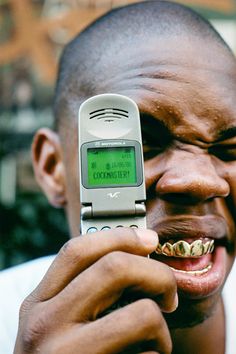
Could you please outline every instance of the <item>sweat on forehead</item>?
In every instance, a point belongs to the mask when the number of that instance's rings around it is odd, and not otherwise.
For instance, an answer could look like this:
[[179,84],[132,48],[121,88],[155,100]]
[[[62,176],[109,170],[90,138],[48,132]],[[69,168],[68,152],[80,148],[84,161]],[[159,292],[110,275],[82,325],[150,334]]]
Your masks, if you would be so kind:
[[[104,84],[110,76],[114,75],[117,70],[124,70],[125,60],[121,61],[118,59],[127,56],[138,48],[143,47],[150,41],[164,37],[169,38],[175,36],[184,36],[184,38],[194,38],[206,41],[207,39],[231,55],[230,50],[220,36],[209,23],[196,13],[185,6],[170,2],[157,0],[138,3],[112,10],[89,26],[65,47],[60,62],[58,78],[56,87],[54,103],[55,123],[57,130],[61,124],[64,128],[69,122],[63,121],[69,119],[67,115],[75,116],[82,101],[93,95],[107,91],[107,87]],[[70,105],[70,111],[67,109]]]

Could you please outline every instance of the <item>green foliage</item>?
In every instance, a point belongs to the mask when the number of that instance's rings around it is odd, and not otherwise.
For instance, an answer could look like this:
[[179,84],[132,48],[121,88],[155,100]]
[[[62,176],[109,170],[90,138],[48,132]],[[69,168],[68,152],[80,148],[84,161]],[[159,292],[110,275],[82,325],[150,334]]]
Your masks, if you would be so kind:
[[42,256],[56,253],[60,248],[69,238],[69,234],[66,219],[63,211],[52,207],[48,203],[45,197],[39,193],[25,193],[17,196],[16,203],[12,206],[7,207],[0,204],[0,269],[21,263],[28,260]]

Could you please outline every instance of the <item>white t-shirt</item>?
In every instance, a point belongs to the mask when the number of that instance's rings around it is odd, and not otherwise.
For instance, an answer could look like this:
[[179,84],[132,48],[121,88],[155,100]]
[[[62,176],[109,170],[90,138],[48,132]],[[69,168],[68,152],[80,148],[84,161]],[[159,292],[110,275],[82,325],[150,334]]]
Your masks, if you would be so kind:
[[235,302],[236,296],[236,260],[234,263],[233,269],[232,269],[230,274],[229,275],[226,283],[223,290],[223,296],[225,309],[226,325],[226,354],[236,354],[236,324],[235,326],[236,320],[236,300]]
[[[36,287],[50,265],[54,258],[54,256],[50,256],[37,259],[9,269],[0,272],[0,354],[13,354],[14,346],[18,325],[18,318],[19,308],[24,298]],[[235,329],[236,313],[236,261],[230,274],[224,289],[223,295],[225,307],[226,319],[226,354],[236,354],[236,333]]]

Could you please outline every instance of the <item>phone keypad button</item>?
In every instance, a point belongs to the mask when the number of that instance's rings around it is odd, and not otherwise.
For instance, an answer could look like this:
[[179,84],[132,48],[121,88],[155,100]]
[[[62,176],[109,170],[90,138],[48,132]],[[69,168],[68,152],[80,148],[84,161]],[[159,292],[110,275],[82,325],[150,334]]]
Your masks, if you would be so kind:
[[101,230],[103,231],[112,229],[108,226],[103,226],[105,227],[101,227],[103,228]]
[[90,227],[87,231],[87,233],[93,233],[98,231],[96,227]]

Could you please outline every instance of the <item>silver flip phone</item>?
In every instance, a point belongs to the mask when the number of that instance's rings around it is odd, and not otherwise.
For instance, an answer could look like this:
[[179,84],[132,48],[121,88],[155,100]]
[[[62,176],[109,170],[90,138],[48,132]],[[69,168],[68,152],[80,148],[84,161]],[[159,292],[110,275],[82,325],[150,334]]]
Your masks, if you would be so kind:
[[139,111],[135,102],[127,97],[116,94],[101,94],[90,98],[81,105],[78,116],[78,144],[80,187],[81,217],[81,233],[84,234],[119,227],[131,227],[146,228],[146,210],[144,202],[146,198],[144,174],[144,168]]

